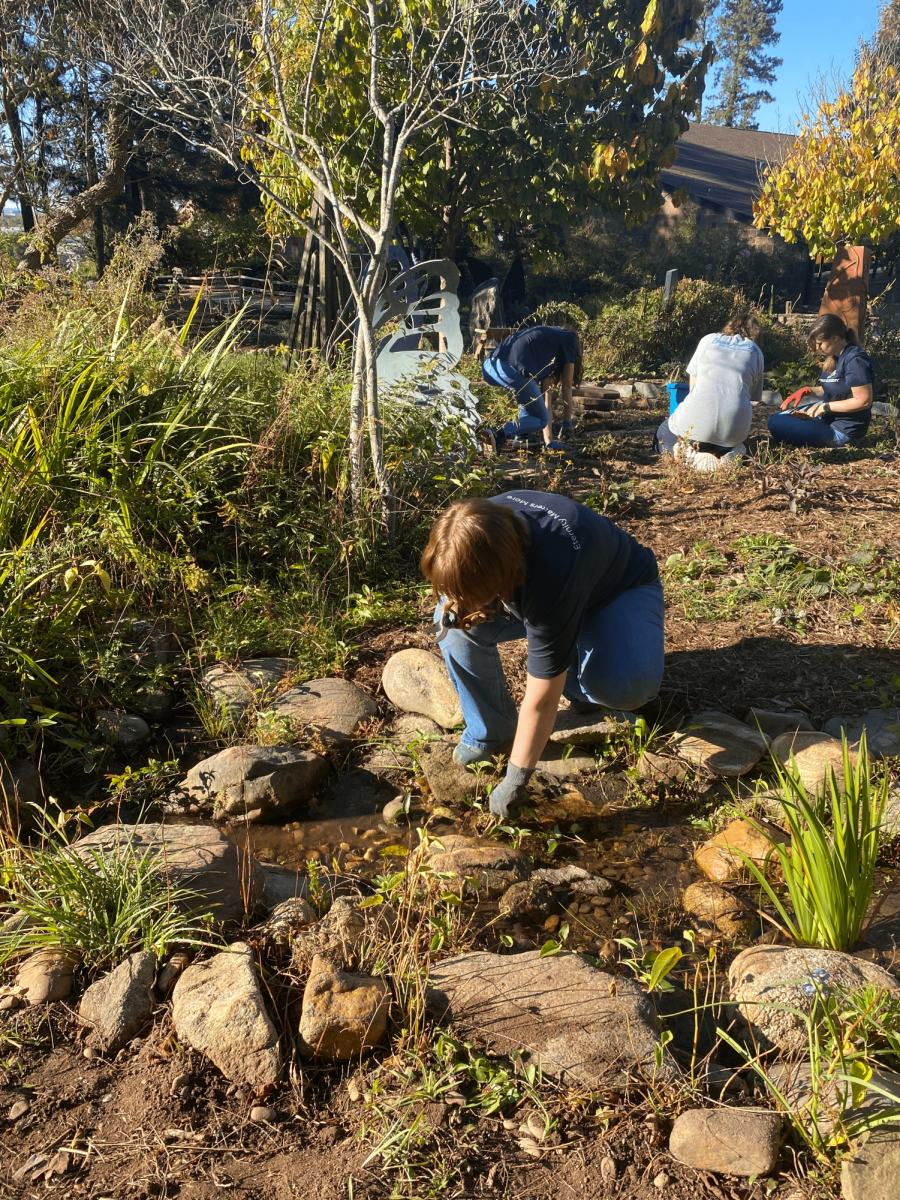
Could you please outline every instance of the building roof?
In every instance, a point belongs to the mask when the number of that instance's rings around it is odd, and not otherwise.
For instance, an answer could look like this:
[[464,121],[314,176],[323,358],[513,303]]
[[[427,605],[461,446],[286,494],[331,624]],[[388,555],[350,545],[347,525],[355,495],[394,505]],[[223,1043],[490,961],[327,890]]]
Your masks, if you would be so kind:
[[662,172],[663,186],[669,191],[685,185],[689,188],[691,199],[743,220],[752,220],[752,205],[760,190],[759,176],[771,163],[780,161],[795,140],[795,136],[693,122],[689,129],[677,142],[678,156],[672,167]]

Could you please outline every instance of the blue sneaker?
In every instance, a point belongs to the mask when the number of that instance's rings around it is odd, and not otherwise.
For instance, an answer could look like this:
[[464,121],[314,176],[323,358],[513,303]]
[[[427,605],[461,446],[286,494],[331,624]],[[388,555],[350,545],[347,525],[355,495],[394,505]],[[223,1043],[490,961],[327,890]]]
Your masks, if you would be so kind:
[[569,452],[570,448],[565,442],[551,441],[543,446],[546,451],[560,452]]
[[561,440],[565,441],[566,439],[574,437],[574,426],[572,421],[563,421],[561,424],[559,434]]

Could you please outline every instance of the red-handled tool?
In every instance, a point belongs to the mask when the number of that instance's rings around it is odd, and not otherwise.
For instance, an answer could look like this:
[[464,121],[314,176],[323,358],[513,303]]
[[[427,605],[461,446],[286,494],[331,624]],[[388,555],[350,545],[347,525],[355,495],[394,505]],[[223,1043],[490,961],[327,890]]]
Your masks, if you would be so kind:
[[805,396],[813,392],[813,387],[801,387],[784,399],[781,405],[781,411],[792,407],[796,407]]

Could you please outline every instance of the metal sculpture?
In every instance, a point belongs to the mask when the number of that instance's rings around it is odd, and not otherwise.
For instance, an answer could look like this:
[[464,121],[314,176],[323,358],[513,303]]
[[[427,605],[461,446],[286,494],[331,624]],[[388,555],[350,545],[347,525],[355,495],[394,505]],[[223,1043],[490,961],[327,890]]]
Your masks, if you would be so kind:
[[[476,399],[466,378],[454,370],[462,357],[463,339],[460,326],[458,297],[459,271],[450,260],[433,260],[417,264],[396,274],[386,285],[376,307],[373,324],[376,333],[393,321],[397,326],[379,340],[376,365],[380,394],[390,394],[392,402],[434,407],[445,421],[456,420],[465,428],[472,443],[477,446],[476,432],[481,422]],[[431,280],[438,280],[438,286],[428,289]]]

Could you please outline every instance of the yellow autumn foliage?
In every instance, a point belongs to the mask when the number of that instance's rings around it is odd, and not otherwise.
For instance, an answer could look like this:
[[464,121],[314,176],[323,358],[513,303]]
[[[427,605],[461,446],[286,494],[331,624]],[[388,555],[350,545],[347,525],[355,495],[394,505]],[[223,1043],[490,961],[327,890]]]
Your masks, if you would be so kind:
[[754,206],[754,225],[781,235],[788,243],[803,238],[812,255],[830,258],[840,244],[877,244],[900,228],[900,82],[896,69],[869,55],[857,65],[849,91],[840,91],[833,100],[822,100],[814,117],[806,116],[798,138],[783,161],[772,166],[764,179],[761,194]]

